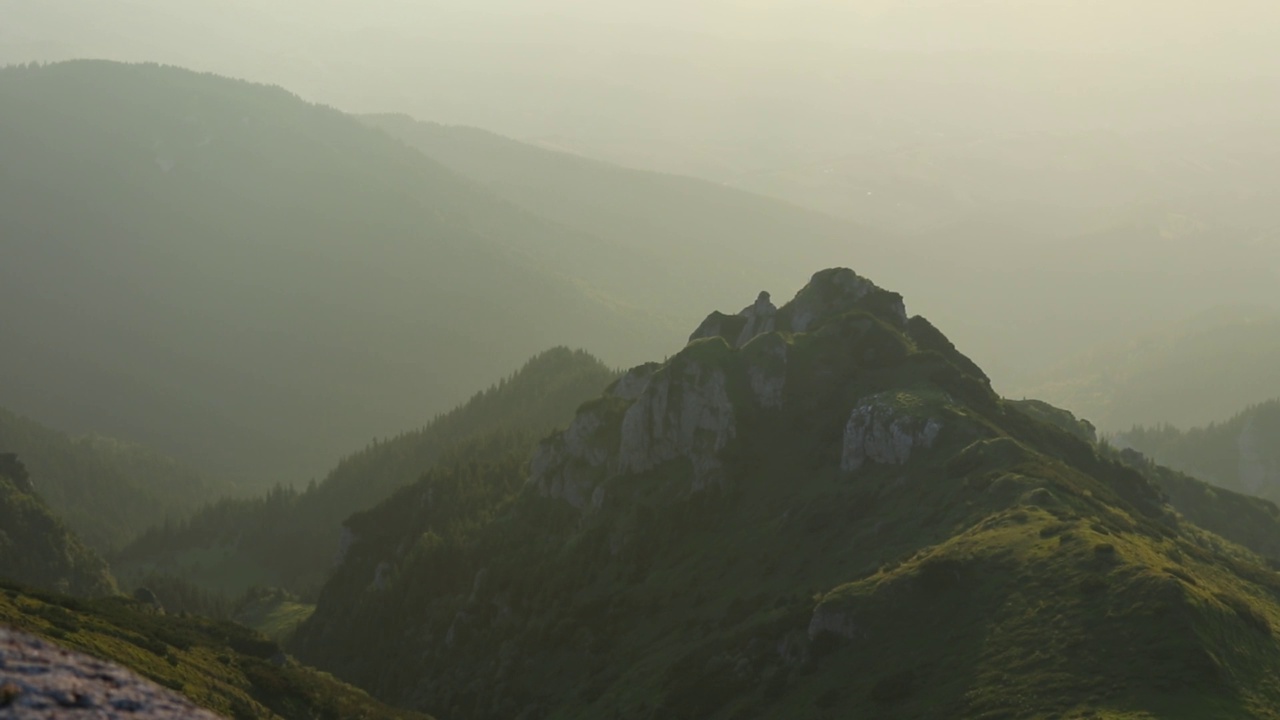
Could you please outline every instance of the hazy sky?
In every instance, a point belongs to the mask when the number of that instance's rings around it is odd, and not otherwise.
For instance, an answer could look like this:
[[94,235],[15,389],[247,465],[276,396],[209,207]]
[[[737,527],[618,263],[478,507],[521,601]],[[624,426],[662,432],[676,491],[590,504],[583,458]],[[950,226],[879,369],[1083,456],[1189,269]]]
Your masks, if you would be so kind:
[[[158,62],[272,84],[351,113],[400,112],[423,120],[480,127],[535,144],[633,167],[687,175],[778,198],[843,219],[853,248],[865,234],[896,260],[883,271],[845,247],[791,258],[808,269],[845,264],[906,295],[910,308],[937,322],[1003,384],[1098,343],[1134,335],[1226,303],[1280,307],[1280,2],[1271,0],[648,0],[0,0],[0,64],[87,58]],[[730,311],[762,288],[784,298],[804,279],[798,274],[714,303]],[[762,249],[720,228],[707,243],[756,258]],[[653,232],[648,245],[681,255],[671,238]],[[690,318],[713,308],[689,307]],[[787,247],[785,232],[769,243]]]

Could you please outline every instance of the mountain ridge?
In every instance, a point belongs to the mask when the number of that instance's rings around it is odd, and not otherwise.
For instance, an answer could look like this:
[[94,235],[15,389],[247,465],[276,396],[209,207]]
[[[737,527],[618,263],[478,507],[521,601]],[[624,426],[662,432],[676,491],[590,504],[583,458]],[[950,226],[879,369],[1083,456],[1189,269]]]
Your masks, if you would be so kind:
[[[1168,504],[1163,484],[1090,440],[1091,429],[1056,409],[1000,399],[980,370],[924,318],[908,317],[901,297],[844,268],[823,271],[780,309],[764,294],[738,314],[713,313],[671,359],[636,367],[580,409],[569,427],[533,447],[494,442],[437,467],[386,503],[347,519],[353,542],[292,645],[301,656],[388,699],[445,715],[546,718],[948,717],[1187,718],[1222,716],[1275,717],[1278,697],[1258,673],[1280,664],[1272,629],[1280,619],[1280,575],[1256,553],[1194,525]],[[1191,478],[1175,478],[1221,527],[1235,513]],[[1280,526],[1265,505],[1252,505],[1260,552],[1274,549]]]

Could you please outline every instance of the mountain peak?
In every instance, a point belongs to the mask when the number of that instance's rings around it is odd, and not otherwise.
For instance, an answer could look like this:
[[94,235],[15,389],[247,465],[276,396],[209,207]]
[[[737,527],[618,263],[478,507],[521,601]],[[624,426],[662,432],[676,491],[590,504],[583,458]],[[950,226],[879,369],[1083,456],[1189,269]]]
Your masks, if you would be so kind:
[[[533,457],[529,482],[545,495],[562,499],[581,510],[602,508],[614,479],[643,474],[674,463],[689,467],[687,491],[695,492],[722,485],[728,476],[725,457],[737,444],[743,428],[789,412],[839,414],[844,438],[836,463],[846,472],[856,472],[869,462],[901,466],[916,451],[930,448],[949,423],[941,417],[951,395],[929,374],[950,367],[942,376],[976,378],[990,394],[985,377],[926,321],[909,323],[901,296],[884,290],[846,267],[820,271],[782,308],[775,307],[767,291],[735,316],[713,311],[691,336],[687,347],[664,364],[649,363],[629,371],[600,398],[584,405],[566,430],[541,444]],[[923,361],[881,381],[869,383],[867,377],[903,363],[914,354]]]
[[898,327],[904,327],[908,319],[901,296],[886,291],[848,268],[831,268],[816,273],[791,301],[780,309],[772,303],[770,293],[762,290],[755,302],[733,316],[716,311],[710,314],[690,336],[689,342],[712,337],[722,337],[735,348],[741,348],[758,336],[778,330],[789,332],[808,332],[816,330],[825,323],[854,309],[867,298],[874,297],[879,301],[866,307]]

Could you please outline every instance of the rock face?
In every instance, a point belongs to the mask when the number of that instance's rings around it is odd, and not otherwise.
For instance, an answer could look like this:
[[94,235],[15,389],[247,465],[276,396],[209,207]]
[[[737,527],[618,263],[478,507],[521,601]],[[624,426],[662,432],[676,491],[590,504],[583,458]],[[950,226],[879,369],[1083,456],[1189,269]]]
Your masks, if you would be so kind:
[[707,366],[695,360],[676,364],[654,377],[644,392],[627,411],[622,421],[617,470],[623,473],[636,473],[650,470],[664,463],[683,457],[692,462],[695,476],[694,490],[701,489],[722,479],[723,468],[718,455],[736,435],[735,411],[727,392],[727,376],[723,369]]
[[579,509],[584,509],[589,505],[595,486],[606,476],[611,454],[618,450],[602,437],[609,422],[603,407],[582,409],[564,432],[540,444],[533,457],[530,468],[530,483],[536,486],[544,495],[562,499]]
[[728,381],[725,371],[691,358],[678,357],[665,367],[651,364],[628,371],[607,393],[603,400],[583,407],[567,429],[562,433],[540,444],[530,464],[530,483],[546,496],[562,499],[578,509],[597,508],[604,502],[603,482],[614,475],[646,472],[670,461],[686,457],[694,466],[694,490],[701,490],[721,480],[724,471],[718,455],[736,435],[735,414],[727,392]]
[[773,304],[769,292],[761,292],[754,303],[733,316],[717,312],[711,313],[689,338],[690,342],[711,337],[722,337],[737,349],[742,347],[758,336],[775,330],[778,310]]
[[916,413],[903,407],[899,397],[887,394],[868,397],[852,411],[845,429],[841,467],[847,472],[857,472],[869,461],[890,465],[901,465],[906,463],[915,451],[931,448],[943,427],[941,420]]
[[750,342],[745,350],[747,356],[746,373],[753,395],[760,406],[767,409],[782,408],[786,383],[789,352],[789,345],[779,334],[771,332],[767,334],[758,336]]
[[773,332],[776,328],[776,322],[777,308],[772,304],[769,292],[761,292],[754,304],[742,310],[738,316],[746,318],[746,323],[734,343],[734,347],[742,347],[758,336],[767,333]]
[[812,613],[808,629],[808,635],[811,640],[827,632],[851,640],[856,638],[859,633],[859,628],[852,618],[847,613],[825,605],[819,605]]
[[219,716],[198,707],[185,698],[144,679],[119,666],[66,650],[24,633],[0,628],[0,719],[39,718],[50,720],[219,720]]
[[632,369],[625,374],[608,390],[608,394],[613,397],[626,400],[636,400],[648,386],[650,380],[656,372],[660,369],[661,365],[657,363],[648,363]]

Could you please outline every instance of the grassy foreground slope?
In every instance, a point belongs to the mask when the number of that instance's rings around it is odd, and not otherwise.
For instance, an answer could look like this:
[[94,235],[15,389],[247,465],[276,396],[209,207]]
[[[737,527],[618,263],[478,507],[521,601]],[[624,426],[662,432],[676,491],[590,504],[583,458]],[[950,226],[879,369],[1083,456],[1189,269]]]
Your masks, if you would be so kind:
[[381,698],[438,713],[473,717],[602,718],[1280,718],[1279,574],[1260,555],[1198,527],[1168,504],[1159,484],[1040,411],[998,398],[983,373],[922,317],[907,318],[900,298],[843,269],[819,273],[790,303],[774,311],[764,298],[739,316],[712,314],[684,350],[664,363],[637,368],[581,409],[570,427],[538,446],[482,444],[437,467],[387,502],[347,521],[354,542],[294,643],[300,656],[365,686]]
[[285,657],[274,642],[233,623],[158,614],[150,606],[121,597],[92,600],[78,600],[26,590],[19,586],[0,583],[0,622],[124,666],[232,720],[348,720],[429,720],[425,715],[388,708],[361,691]]

